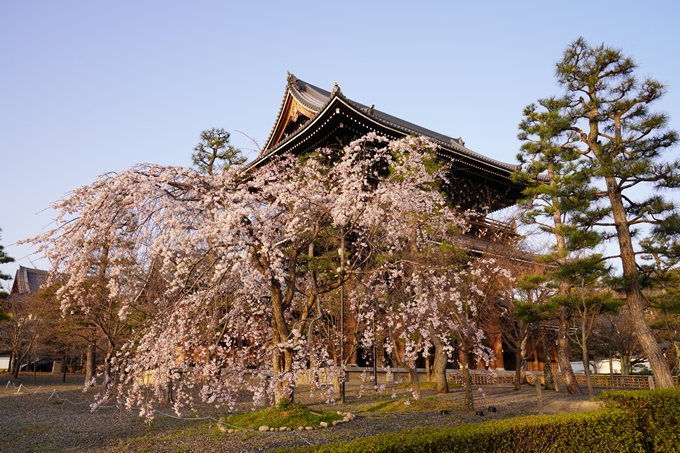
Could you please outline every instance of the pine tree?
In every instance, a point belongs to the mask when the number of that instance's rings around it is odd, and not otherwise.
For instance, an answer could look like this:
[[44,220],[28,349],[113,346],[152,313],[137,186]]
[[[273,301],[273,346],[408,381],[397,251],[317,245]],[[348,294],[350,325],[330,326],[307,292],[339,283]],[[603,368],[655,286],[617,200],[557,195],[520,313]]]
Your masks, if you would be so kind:
[[211,129],[202,131],[200,137],[201,141],[196,146],[192,155],[192,161],[197,170],[202,173],[213,175],[219,171],[228,169],[235,165],[240,165],[244,163],[246,159],[242,156],[240,150],[230,145],[229,141],[230,135],[224,128],[212,128]]
[[641,282],[644,291],[655,313],[654,320],[651,325],[659,340],[671,345],[673,370],[674,375],[680,374],[680,318],[680,271],[677,267],[680,261],[679,245],[667,237],[649,237],[641,241],[641,246],[646,253],[641,257],[648,262],[641,266],[644,273],[644,277]]
[[[672,387],[673,382],[667,362],[645,317],[645,302],[642,295],[640,283],[641,274],[636,259],[643,252],[634,241],[635,235],[640,233],[639,226],[652,225],[652,234],[672,236],[680,233],[680,217],[674,205],[657,193],[662,189],[677,188],[680,184],[680,162],[669,162],[663,159],[663,153],[678,141],[677,132],[668,128],[668,115],[649,112],[650,105],[664,95],[665,89],[661,83],[650,78],[640,81],[635,74],[637,67],[632,59],[623,55],[621,50],[603,46],[591,47],[583,38],[579,38],[567,48],[562,59],[556,66],[557,82],[565,91],[558,108],[562,124],[552,132],[553,138],[569,142],[568,153],[559,156],[578,156],[574,176],[599,190],[587,191],[590,198],[580,199],[576,195],[577,206],[573,206],[574,241],[584,241],[584,245],[600,239],[614,239],[619,247],[619,254],[607,258],[619,260],[622,273],[622,288],[638,339],[655,375],[656,383],[658,387]],[[642,200],[636,200],[631,192],[639,193],[642,188],[651,189],[650,196]]]
[[[554,239],[554,246],[550,252],[540,257],[554,272],[574,259],[570,253],[587,245],[591,246],[599,242],[599,236],[573,227],[570,216],[572,212],[587,205],[592,199],[593,189],[578,171],[580,155],[573,150],[574,137],[564,133],[572,123],[560,114],[566,105],[565,99],[548,98],[526,106],[518,137],[524,141],[518,159],[522,164],[522,171],[515,174],[514,178],[525,185],[525,198],[520,204],[524,208],[522,219],[525,223],[536,225]],[[570,326],[571,308],[563,303],[556,308],[558,326],[557,341],[557,355],[568,392],[574,394],[581,393],[570,363],[568,330]],[[570,291],[568,282],[556,282],[557,293],[565,297]]]
[[592,254],[586,257],[571,260],[559,268],[555,276],[560,283],[568,288],[567,293],[562,293],[552,300],[563,307],[568,307],[578,315],[577,332],[571,337],[581,348],[584,370],[587,381],[589,400],[594,401],[593,387],[589,367],[590,349],[589,345],[595,321],[602,313],[615,312],[621,304],[618,300],[611,298],[611,292],[606,282],[611,270],[602,259],[600,254]]
[[[8,256],[4,250],[4,246],[0,245],[0,264],[4,264],[14,262],[14,258]],[[0,287],[0,299],[4,299],[10,295]],[[11,276],[0,272],[0,280],[11,280]],[[0,308],[0,319],[2,319],[6,316],[4,312]]]

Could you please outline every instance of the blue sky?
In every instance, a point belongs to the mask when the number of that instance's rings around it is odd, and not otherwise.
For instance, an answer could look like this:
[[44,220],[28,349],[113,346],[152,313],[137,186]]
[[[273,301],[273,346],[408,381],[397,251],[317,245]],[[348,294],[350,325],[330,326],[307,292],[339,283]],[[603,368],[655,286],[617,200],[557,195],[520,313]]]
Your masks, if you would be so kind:
[[0,268],[13,275],[19,264],[47,268],[48,264],[15,241],[44,232],[55,215],[48,206],[76,187],[91,182],[102,173],[124,169],[141,162],[187,166],[201,130],[221,126],[232,132],[232,143],[256,155],[250,136],[262,145],[270,131],[283,98],[287,70],[306,81],[329,90],[336,81],[348,97],[417,124],[454,137],[462,136],[469,148],[502,161],[514,162],[519,145],[516,136],[523,106],[539,98],[559,93],[553,77],[554,65],[570,42],[582,35],[592,44],[604,43],[624,50],[638,61],[641,76],[652,76],[667,84],[669,92],[656,108],[670,113],[673,128],[680,129],[680,26],[680,3],[672,1],[571,1],[387,2],[143,1],[89,2],[0,0],[0,242],[17,262]]

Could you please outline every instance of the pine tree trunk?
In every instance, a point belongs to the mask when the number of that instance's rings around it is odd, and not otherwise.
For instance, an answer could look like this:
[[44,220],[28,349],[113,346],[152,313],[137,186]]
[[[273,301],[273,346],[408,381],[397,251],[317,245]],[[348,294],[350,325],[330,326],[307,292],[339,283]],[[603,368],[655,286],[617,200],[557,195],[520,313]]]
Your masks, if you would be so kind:
[[543,414],[543,397],[541,387],[541,382],[540,375],[538,374],[534,374],[534,378],[535,380],[534,384],[537,392],[538,410],[539,414]]
[[565,381],[565,385],[569,394],[583,394],[578,384],[569,359],[569,340],[567,335],[569,326],[568,308],[561,306],[559,316],[557,351],[558,363]]
[[612,176],[606,176],[605,180],[612,211],[612,216],[616,228],[621,260],[626,298],[626,303],[636,335],[654,374],[656,388],[669,388],[674,387],[674,382],[666,359],[647,321],[645,314],[645,308],[638,279],[638,271],[630,231],[622,198],[618,188],[618,181]]
[[[570,313],[568,307],[560,306],[559,311],[557,349],[557,355],[558,363],[565,381],[565,385],[569,394],[583,394],[578,384],[569,359],[569,340],[568,335],[570,320]],[[557,250],[559,255],[565,257],[567,256],[566,240],[561,229],[562,222],[561,213],[558,209],[553,212],[553,219],[555,228],[554,233],[557,244]],[[569,291],[568,284],[564,282],[560,283],[559,293],[563,296],[567,295]],[[559,201],[557,197],[553,197],[553,202],[555,206],[559,206]],[[561,258],[559,263],[564,264],[564,258]],[[554,184],[554,180],[550,184]]]
[[526,361],[527,353],[526,347],[527,339],[526,335],[522,340],[520,350],[520,360],[519,364],[520,372],[520,384],[527,384],[527,380],[526,376],[527,372],[527,365]]
[[624,375],[630,375],[632,370],[632,357],[630,353],[624,353],[626,354],[621,354],[620,360],[621,366],[621,374]]
[[515,352],[515,366],[514,389],[516,390],[521,390],[522,368],[522,356],[519,347]]
[[588,393],[589,397],[589,401],[594,401],[594,397],[591,376],[589,368],[589,352],[585,340],[583,340],[582,345],[583,362],[584,368],[584,372],[586,376]]
[[546,390],[556,390],[555,379],[552,370],[552,363],[550,353],[550,347],[548,337],[548,332],[546,331],[543,337],[544,357],[544,364],[543,368],[544,374],[544,382]]

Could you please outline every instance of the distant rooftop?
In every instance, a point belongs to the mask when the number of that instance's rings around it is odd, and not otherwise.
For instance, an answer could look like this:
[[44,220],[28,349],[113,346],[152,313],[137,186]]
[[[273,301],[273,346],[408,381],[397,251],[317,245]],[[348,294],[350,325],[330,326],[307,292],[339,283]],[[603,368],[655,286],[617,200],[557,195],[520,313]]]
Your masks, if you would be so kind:
[[11,292],[11,294],[16,294],[23,295],[37,292],[42,284],[47,280],[48,275],[47,271],[20,266],[16,273]]

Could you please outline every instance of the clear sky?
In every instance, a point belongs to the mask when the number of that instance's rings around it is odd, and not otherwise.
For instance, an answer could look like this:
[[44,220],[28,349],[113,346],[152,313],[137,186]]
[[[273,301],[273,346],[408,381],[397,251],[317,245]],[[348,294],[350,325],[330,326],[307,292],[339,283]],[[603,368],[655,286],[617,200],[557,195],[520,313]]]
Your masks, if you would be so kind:
[[404,2],[400,1],[212,1],[0,1],[0,242],[17,261],[0,269],[13,275],[19,265],[49,268],[26,246],[14,245],[17,240],[45,232],[54,216],[49,204],[108,171],[122,170],[141,162],[189,166],[191,153],[202,130],[220,126],[232,132],[232,143],[254,155],[258,152],[248,136],[262,145],[269,135],[284,94],[287,69],[299,78],[330,91],[336,80],[349,98],[433,130],[464,139],[468,148],[496,159],[514,163],[519,144],[516,135],[523,107],[539,98],[560,93],[554,81],[554,65],[570,42],[583,35],[591,44],[605,44],[621,48],[638,61],[640,77],[650,75],[667,84],[669,92],[656,108],[671,114],[672,127],[680,130],[680,1],[441,1]]

